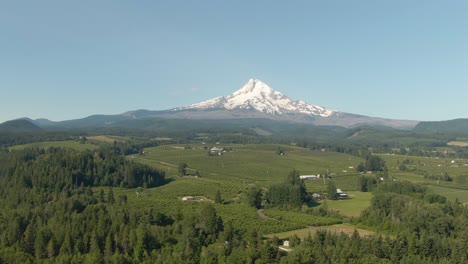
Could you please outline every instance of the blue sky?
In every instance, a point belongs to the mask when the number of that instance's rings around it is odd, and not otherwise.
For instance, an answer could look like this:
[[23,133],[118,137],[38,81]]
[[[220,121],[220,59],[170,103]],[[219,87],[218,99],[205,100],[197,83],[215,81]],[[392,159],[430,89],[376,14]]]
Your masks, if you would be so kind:
[[0,122],[20,117],[47,118],[57,121],[84,117],[93,114],[115,114],[138,109],[163,110],[229,94],[242,86],[250,78],[258,78],[291,98],[351,113],[391,118],[425,120],[441,120],[468,117],[468,1],[343,1],[206,1],[202,0],[186,1],[25,1],[0,1]]

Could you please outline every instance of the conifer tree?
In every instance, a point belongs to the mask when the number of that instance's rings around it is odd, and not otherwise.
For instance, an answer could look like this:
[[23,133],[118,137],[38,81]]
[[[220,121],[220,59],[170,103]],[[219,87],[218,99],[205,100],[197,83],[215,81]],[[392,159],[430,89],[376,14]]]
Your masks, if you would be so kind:
[[223,200],[222,199],[221,194],[219,190],[217,190],[215,197],[215,203],[222,204]]

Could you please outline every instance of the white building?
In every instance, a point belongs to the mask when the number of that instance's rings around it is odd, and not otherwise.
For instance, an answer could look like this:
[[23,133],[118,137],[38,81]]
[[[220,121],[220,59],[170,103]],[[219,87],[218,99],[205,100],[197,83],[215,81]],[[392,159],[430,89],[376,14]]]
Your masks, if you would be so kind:
[[301,180],[314,180],[320,178],[320,175],[303,175],[299,176]]

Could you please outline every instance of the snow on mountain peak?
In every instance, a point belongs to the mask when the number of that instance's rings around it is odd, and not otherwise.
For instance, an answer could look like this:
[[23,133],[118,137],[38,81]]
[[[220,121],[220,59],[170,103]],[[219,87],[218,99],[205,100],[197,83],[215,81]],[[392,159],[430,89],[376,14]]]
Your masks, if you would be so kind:
[[231,110],[239,109],[244,110],[254,110],[274,115],[276,114],[280,115],[286,113],[296,113],[312,115],[326,117],[331,115],[337,111],[314,105],[308,104],[302,101],[294,101],[284,95],[280,92],[274,90],[266,84],[259,80],[255,79],[250,79],[244,86],[230,95],[210,99],[206,101],[175,109],[173,110],[182,110],[195,109],[204,110],[217,108]]
[[246,84],[233,94],[247,93],[268,94],[274,92],[274,90],[266,84],[256,79],[250,79]]

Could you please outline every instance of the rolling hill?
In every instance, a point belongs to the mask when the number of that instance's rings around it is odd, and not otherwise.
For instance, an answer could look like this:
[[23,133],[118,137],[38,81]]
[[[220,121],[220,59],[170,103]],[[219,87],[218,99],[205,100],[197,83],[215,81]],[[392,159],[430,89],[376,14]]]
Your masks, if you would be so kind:
[[424,122],[420,122],[414,129],[415,132],[432,133],[444,133],[461,135],[468,136],[468,119],[453,119],[455,120],[440,121]]
[[43,131],[41,130],[43,129],[36,125],[32,122],[26,119],[16,119],[18,120],[14,120],[3,122],[5,123],[0,124],[0,132],[34,132]]

